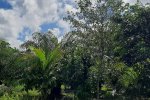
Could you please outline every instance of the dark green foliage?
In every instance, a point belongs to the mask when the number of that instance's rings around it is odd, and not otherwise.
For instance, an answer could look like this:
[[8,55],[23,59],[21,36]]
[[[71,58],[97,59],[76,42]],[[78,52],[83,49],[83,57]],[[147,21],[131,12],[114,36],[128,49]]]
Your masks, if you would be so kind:
[[[149,75],[150,77],[149,70],[149,64],[148,60],[150,57],[150,22],[149,24],[150,18],[150,10],[149,6],[146,7],[138,5],[134,5],[128,7],[126,12],[124,14],[120,15],[121,17],[119,20],[121,19],[121,21],[118,21],[118,17],[115,21],[120,24],[120,29],[118,34],[116,38],[117,42],[116,51],[116,56],[127,65],[130,67],[132,67],[138,74],[139,72],[139,78],[137,83],[137,87],[134,88],[133,88],[134,93],[134,94],[139,95],[144,95],[148,96],[149,92],[150,85],[149,84],[150,80]],[[131,91],[130,88],[129,90]]]
[[0,75],[1,73],[0,77],[0,81],[2,85],[4,83],[10,85],[11,85],[11,81],[12,82],[16,79],[20,79],[21,75],[22,72],[24,68],[18,65],[18,61],[20,56],[20,52],[16,49],[11,48],[9,44],[9,43],[6,42],[2,40],[0,40]]

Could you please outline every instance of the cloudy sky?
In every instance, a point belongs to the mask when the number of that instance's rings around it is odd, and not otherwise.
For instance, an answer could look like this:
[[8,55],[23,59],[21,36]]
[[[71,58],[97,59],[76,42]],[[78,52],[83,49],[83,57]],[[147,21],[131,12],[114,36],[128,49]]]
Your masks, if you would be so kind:
[[[65,12],[72,10],[77,10],[73,7],[74,5],[74,0],[0,0],[0,39],[4,39],[8,41],[11,45],[11,46],[16,47],[18,48],[20,44],[27,40],[31,38],[31,34],[36,31],[46,32],[49,30],[53,32],[58,38],[60,41],[64,34],[70,30],[69,25],[67,22],[63,21],[63,17],[65,16]],[[134,3],[137,0],[123,0],[126,2]],[[143,3],[150,2],[150,0],[141,0]]]

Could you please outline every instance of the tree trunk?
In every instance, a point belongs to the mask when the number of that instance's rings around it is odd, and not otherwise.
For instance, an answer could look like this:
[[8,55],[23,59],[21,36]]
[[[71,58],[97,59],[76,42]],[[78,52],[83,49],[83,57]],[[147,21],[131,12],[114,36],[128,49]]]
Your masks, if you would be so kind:
[[61,100],[62,96],[61,91],[61,84],[59,82],[56,87],[52,88],[51,93],[52,94],[48,95],[47,100]]

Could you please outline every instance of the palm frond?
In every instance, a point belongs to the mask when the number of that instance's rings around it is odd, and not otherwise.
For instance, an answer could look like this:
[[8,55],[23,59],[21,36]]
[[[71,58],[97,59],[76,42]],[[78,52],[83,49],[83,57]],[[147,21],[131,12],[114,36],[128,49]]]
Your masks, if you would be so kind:
[[45,52],[41,49],[36,48],[32,47],[30,47],[30,48],[34,53],[40,60],[43,64],[43,69],[45,65],[46,66],[48,62],[47,61],[45,54]]

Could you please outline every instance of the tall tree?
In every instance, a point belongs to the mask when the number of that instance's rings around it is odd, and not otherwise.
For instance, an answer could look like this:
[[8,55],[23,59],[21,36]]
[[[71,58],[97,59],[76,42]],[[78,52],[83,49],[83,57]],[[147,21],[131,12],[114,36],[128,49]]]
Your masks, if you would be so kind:
[[150,80],[149,75],[150,77],[149,73],[150,69],[149,68],[150,48],[150,26],[149,22],[150,18],[150,6],[148,5],[146,5],[144,6],[139,3],[135,4],[137,5],[129,6],[127,6],[125,12],[121,13],[119,18],[116,17],[115,21],[120,24],[119,32],[118,30],[118,35],[116,35],[117,45],[116,51],[116,56],[128,66],[133,68],[139,75],[138,81],[134,88],[131,89],[133,90],[128,91],[130,95],[132,91],[132,95],[135,94],[136,96],[142,94],[140,95],[144,95],[148,96],[149,91],[148,90],[150,87],[150,85],[148,84]]
[[107,69],[111,69],[112,60],[113,54],[113,38],[115,34],[115,30],[114,30],[116,26],[111,22],[111,18],[115,12],[117,12],[122,3],[120,0],[114,2],[113,0],[99,0],[95,1],[89,0],[79,0],[81,1],[77,2],[78,6],[78,12],[74,13],[70,13],[67,18],[67,20],[69,20],[72,25],[73,32],[72,33],[69,39],[72,39],[73,43],[74,44],[75,44],[82,48],[86,53],[90,54],[90,57],[94,59],[95,61],[95,66],[99,66],[97,68],[98,72],[97,77],[97,99],[99,99],[100,88],[102,84],[107,84],[106,79],[107,81],[107,75],[112,71]]

